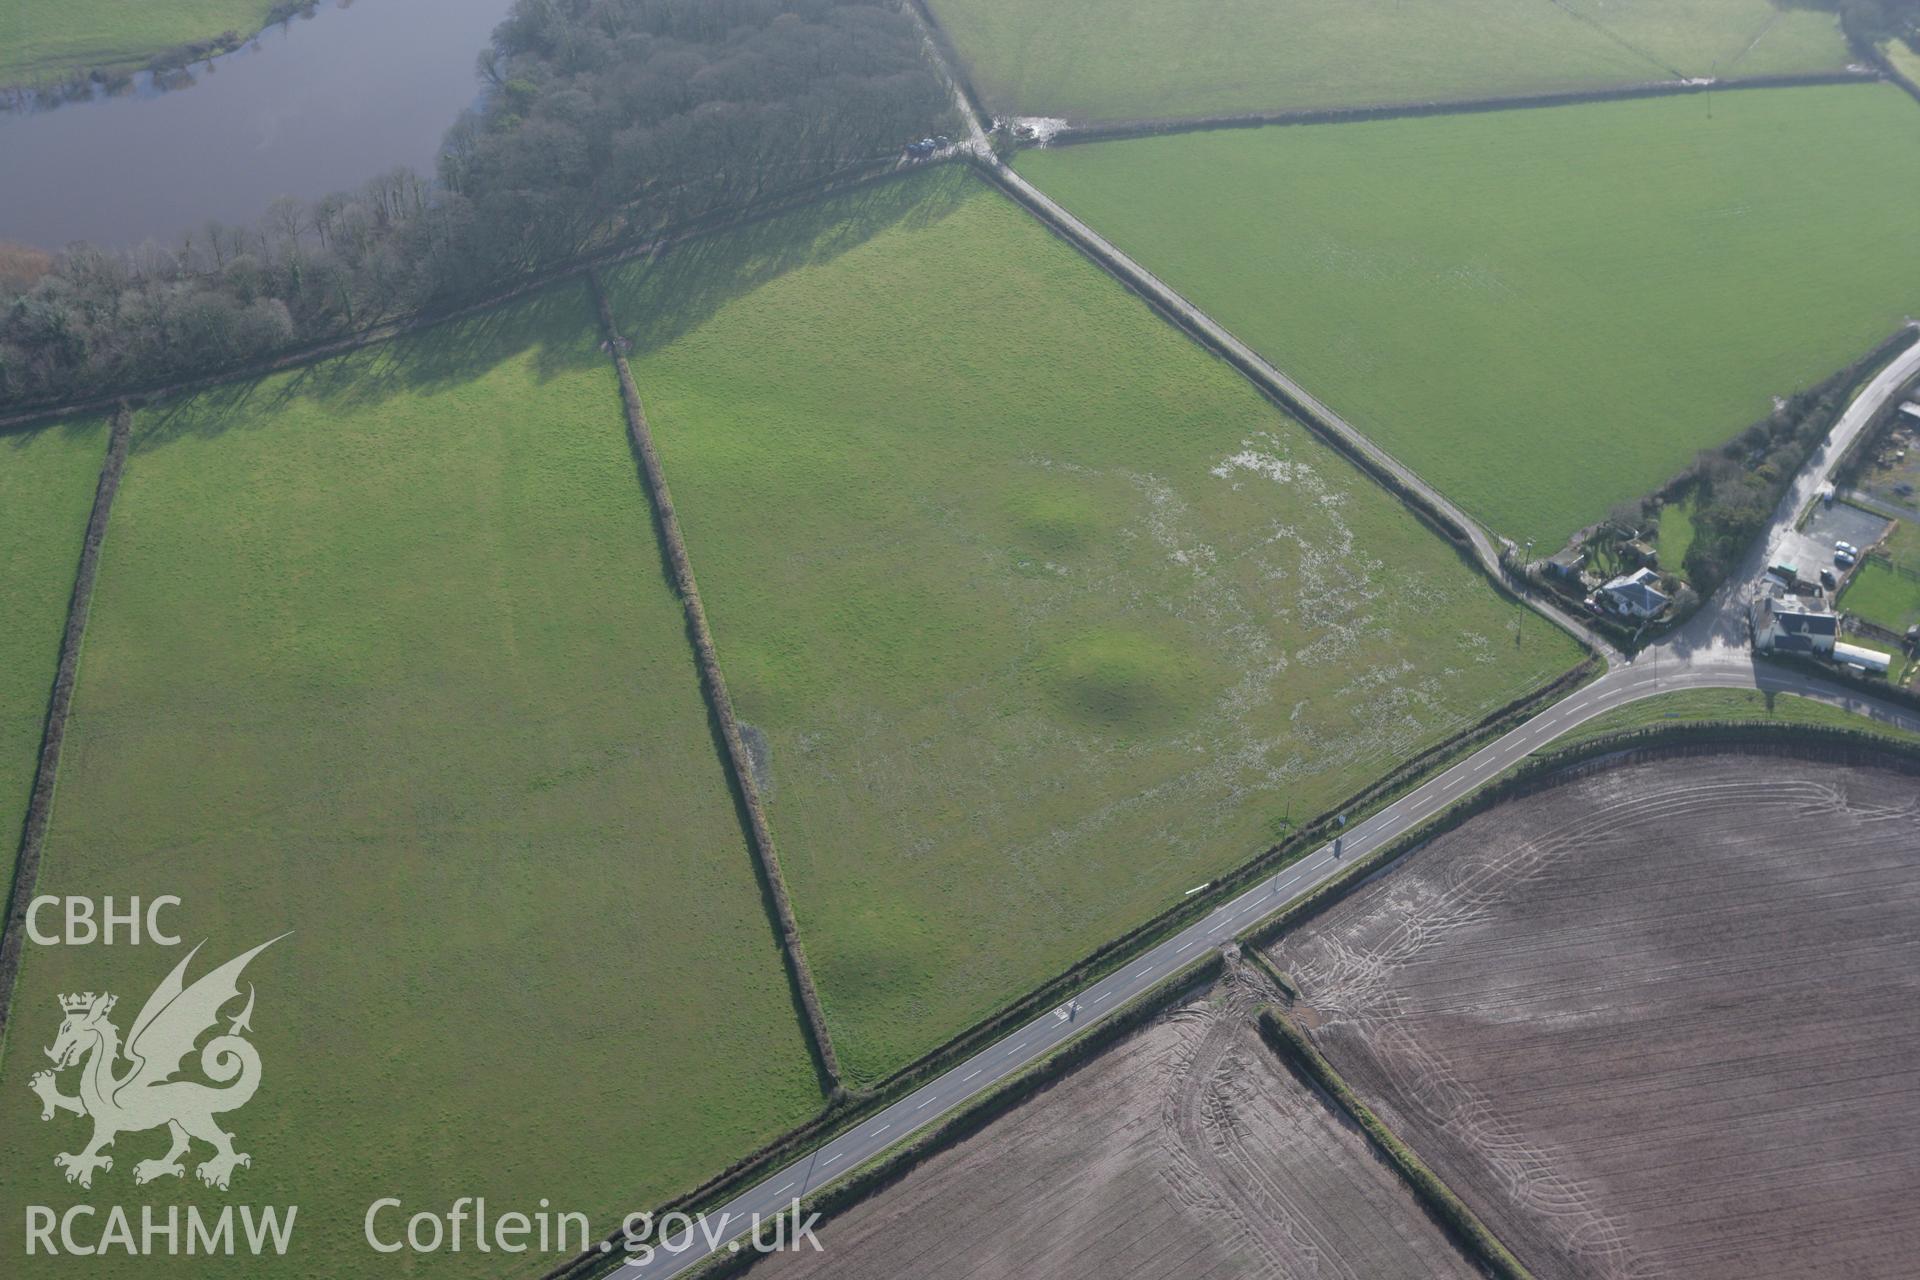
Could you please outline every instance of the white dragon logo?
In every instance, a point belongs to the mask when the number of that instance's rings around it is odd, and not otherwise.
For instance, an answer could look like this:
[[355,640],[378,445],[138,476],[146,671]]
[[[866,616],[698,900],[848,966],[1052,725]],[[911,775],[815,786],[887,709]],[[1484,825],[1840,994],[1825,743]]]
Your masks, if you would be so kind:
[[[70,1181],[89,1188],[95,1169],[111,1172],[112,1158],[101,1153],[121,1134],[168,1126],[173,1146],[162,1158],[138,1161],[134,1170],[136,1184],[185,1173],[180,1160],[195,1138],[212,1146],[216,1154],[196,1167],[196,1175],[207,1185],[227,1190],[234,1168],[251,1164],[251,1156],[233,1149],[233,1136],[216,1125],[214,1115],[239,1109],[253,1097],[261,1078],[258,1050],[240,1034],[249,1030],[255,995],[249,984],[245,1008],[232,1020],[227,1033],[211,1038],[200,1051],[200,1070],[223,1089],[175,1077],[200,1037],[219,1022],[221,1008],[239,995],[238,980],[246,965],[278,937],[241,955],[186,986],[183,977],[199,946],[189,952],[150,996],[132,1025],[123,1053],[131,1065],[122,1075],[114,1072],[122,1053],[119,1030],[107,1019],[118,998],[108,993],[61,996],[65,1017],[54,1045],[45,1051],[56,1067],[33,1076],[29,1086],[41,1098],[43,1122],[60,1110],[94,1119],[94,1135],[82,1152],[58,1154],[53,1160]],[[83,1061],[77,1097],[59,1093],[55,1074]]]

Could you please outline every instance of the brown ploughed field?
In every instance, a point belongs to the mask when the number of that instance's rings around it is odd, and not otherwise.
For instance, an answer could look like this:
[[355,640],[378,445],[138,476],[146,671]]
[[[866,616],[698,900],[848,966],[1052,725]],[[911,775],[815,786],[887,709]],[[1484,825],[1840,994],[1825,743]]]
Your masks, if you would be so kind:
[[1301,1020],[1346,1079],[1540,1277],[1912,1277],[1920,1265],[1920,778],[1911,773],[1731,753],[1620,766],[1499,807],[1438,839],[1273,947],[1273,958],[1302,985]]
[[754,1280],[912,1280],[916,1277],[977,1280],[1124,1280],[1131,1277],[1232,1280],[1253,1276],[1377,1279],[1477,1276],[1359,1134],[1289,1073],[1259,1039],[1251,1015],[1269,993],[1238,976],[1147,1026],[1052,1087],[818,1230],[824,1253],[775,1254],[753,1267]]

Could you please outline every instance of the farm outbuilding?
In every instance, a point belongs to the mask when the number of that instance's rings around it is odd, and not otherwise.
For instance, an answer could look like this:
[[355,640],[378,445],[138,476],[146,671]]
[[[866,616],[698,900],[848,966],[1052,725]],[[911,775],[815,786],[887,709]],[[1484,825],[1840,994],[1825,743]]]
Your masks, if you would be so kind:
[[1890,669],[1891,660],[1889,654],[1842,642],[1834,643],[1832,654],[1836,662],[1860,667],[1871,673],[1884,674]]
[[1578,583],[1582,569],[1586,566],[1588,559],[1588,551],[1582,546],[1573,546],[1559,552],[1547,559],[1545,563],[1545,572],[1551,576]]

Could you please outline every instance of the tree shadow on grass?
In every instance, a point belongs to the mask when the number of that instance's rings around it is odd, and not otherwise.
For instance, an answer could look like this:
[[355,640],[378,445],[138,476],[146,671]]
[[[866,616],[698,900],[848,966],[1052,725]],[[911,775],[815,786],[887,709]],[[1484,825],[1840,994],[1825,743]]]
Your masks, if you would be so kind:
[[51,422],[43,422],[0,430],[0,465],[4,465],[4,460],[9,452],[27,449],[51,434],[56,433],[70,441],[79,441],[99,437],[104,439],[104,433],[112,415],[108,412],[70,417]]
[[[510,303],[282,373],[229,383],[147,409],[138,416],[134,448],[149,451],[181,438],[218,436],[232,430],[269,427],[288,404],[304,397],[342,414],[367,410],[397,396],[433,395],[467,383],[510,360],[532,355],[534,375],[542,382],[587,368],[611,368],[586,282],[570,278]],[[639,351],[653,349],[696,328],[723,306],[791,270],[832,260],[894,225],[923,226],[944,217],[978,188],[976,179],[954,167],[877,184],[685,242],[657,258],[610,272],[607,283],[618,320]],[[610,421],[619,414],[610,400]]]
[[605,284],[616,320],[635,357],[654,352],[701,326],[727,304],[796,269],[825,264],[892,228],[917,229],[941,221],[986,187],[969,171],[957,165],[874,184],[791,211],[678,245],[652,259],[629,264],[606,274]]
[[232,430],[271,427],[281,410],[298,399],[312,400],[343,415],[373,408],[397,396],[432,395],[474,380],[503,363],[532,353],[535,375],[541,382],[606,361],[598,350],[593,309],[582,281],[559,282],[530,296],[475,315],[449,321],[369,347],[268,376],[232,382],[148,409],[140,415],[134,447],[148,451],[184,437],[214,437]]

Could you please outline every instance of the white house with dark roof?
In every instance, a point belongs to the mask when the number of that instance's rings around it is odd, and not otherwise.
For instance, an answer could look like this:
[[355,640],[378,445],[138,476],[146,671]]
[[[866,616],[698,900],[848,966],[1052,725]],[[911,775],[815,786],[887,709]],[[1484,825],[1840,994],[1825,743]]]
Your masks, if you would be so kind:
[[1833,655],[1838,635],[1838,616],[1823,602],[1785,593],[1763,597],[1755,607],[1753,616],[1754,644],[1759,651],[1828,656]]
[[1658,588],[1659,575],[1651,569],[1642,567],[1632,573],[1617,577],[1606,583],[1597,594],[1617,613],[1642,619],[1655,617],[1670,604],[1669,597]]

